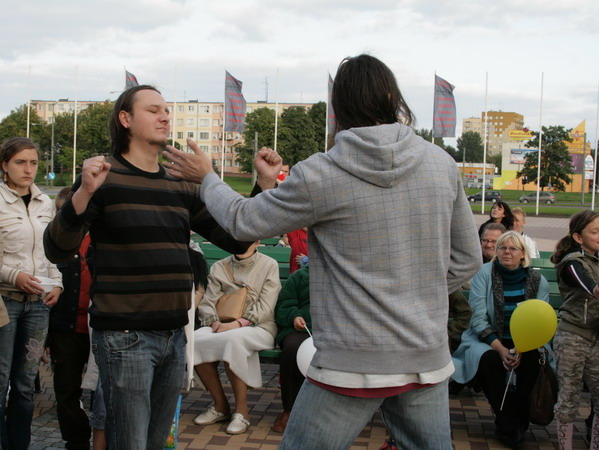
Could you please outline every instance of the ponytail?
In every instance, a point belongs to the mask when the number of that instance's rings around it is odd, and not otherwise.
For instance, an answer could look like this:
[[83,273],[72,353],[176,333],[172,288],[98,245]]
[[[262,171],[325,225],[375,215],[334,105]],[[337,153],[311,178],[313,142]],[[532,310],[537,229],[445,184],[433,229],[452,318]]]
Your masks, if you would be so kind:
[[580,250],[580,245],[572,238],[575,233],[581,234],[586,226],[599,216],[599,213],[591,210],[584,210],[572,216],[569,225],[569,233],[563,238],[557,244],[554,252],[550,259],[552,263],[557,264],[569,253]]

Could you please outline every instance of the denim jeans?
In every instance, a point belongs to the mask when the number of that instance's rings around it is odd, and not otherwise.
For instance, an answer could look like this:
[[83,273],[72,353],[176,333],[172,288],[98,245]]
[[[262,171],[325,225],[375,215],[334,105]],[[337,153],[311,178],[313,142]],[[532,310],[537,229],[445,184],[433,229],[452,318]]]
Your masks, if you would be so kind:
[[345,396],[328,391],[305,381],[294,405],[280,448],[282,450],[314,450],[319,449],[336,450],[349,449],[357,437],[370,420],[375,412],[380,408],[384,422],[399,449],[452,449],[450,426],[447,380],[432,387],[412,390],[396,396],[385,398],[361,398]]
[[98,365],[106,409],[105,430],[109,449],[130,450],[153,450],[162,449],[171,427],[183,381],[185,360],[185,335],[182,329],[168,331],[142,331],[138,330],[122,331],[92,330],[92,348]]
[[[39,369],[39,364],[43,351],[48,328],[49,314],[49,308],[41,300],[32,302],[20,302],[4,298],[10,322],[0,329],[0,448],[13,450],[18,449],[28,449],[31,437],[31,425],[34,407],[33,397],[34,393],[34,382]],[[7,407],[4,403],[10,382],[10,391]]]

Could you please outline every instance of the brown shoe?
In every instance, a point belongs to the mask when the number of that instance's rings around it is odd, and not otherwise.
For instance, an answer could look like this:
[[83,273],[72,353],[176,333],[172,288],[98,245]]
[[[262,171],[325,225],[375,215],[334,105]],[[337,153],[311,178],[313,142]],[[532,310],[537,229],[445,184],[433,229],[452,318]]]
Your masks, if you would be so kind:
[[274,423],[272,427],[273,432],[282,433],[285,431],[290,415],[290,412],[286,411],[283,411],[283,412],[279,414]]

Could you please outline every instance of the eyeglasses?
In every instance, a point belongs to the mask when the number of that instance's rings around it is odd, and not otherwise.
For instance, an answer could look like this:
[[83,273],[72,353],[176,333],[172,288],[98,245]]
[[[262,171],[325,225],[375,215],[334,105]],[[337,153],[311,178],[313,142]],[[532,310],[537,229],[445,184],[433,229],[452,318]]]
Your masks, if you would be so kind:
[[485,245],[490,244],[495,245],[497,242],[497,240],[483,239],[481,239],[481,243]]
[[498,251],[504,252],[509,250],[511,252],[509,253],[514,253],[518,251],[522,251],[522,249],[520,248],[514,247],[510,247],[502,246],[498,248]]

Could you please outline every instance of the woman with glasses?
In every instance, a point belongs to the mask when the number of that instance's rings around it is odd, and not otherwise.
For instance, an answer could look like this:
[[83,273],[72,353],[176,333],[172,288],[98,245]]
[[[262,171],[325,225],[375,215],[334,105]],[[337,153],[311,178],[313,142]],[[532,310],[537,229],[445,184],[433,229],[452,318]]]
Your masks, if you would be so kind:
[[[523,440],[529,425],[529,394],[536,380],[539,369],[539,353],[535,350],[523,353],[516,353],[509,331],[509,322],[513,311],[519,302],[529,299],[540,299],[548,301],[548,284],[545,278],[530,267],[530,256],[521,235],[514,231],[508,231],[500,236],[496,244],[495,256],[491,262],[485,264],[472,280],[469,301],[473,314],[469,329],[462,334],[462,343],[453,355],[455,372],[452,377],[455,381],[465,384],[473,381],[482,388],[495,414],[496,435],[506,446],[513,447]],[[507,396],[503,399],[507,384]]]

